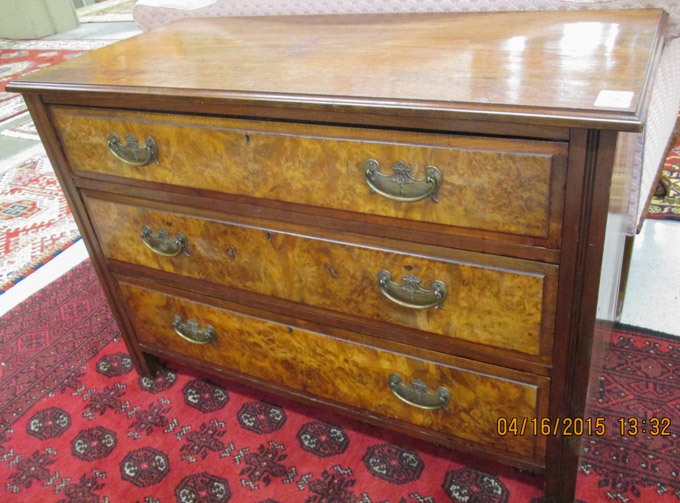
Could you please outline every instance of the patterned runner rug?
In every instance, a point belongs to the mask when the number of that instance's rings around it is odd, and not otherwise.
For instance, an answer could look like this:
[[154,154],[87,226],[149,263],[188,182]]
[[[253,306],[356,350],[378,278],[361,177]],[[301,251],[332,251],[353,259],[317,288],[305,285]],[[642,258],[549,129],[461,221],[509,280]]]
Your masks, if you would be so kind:
[[578,496],[591,503],[608,501],[630,502],[680,502],[680,381],[678,373],[680,369],[680,338],[643,329],[619,325],[613,333],[601,374],[599,392],[593,393],[589,405],[589,417],[606,417],[607,435],[585,438],[581,463]]
[[[226,381],[209,380],[188,369],[169,368],[158,380],[141,379],[133,370],[92,269],[87,261],[9,313],[0,322],[0,439],[0,499],[5,502],[56,501],[63,503],[90,502],[128,502],[387,503],[475,503],[540,502],[539,478],[509,468],[443,449]],[[579,483],[579,499],[591,503],[604,501],[677,502],[680,497],[677,469],[680,386],[677,375],[680,346],[667,336],[621,327],[612,339],[599,393],[592,401],[593,415],[605,417],[606,435],[587,439]],[[668,437],[640,431],[633,435],[628,421],[625,436],[619,433],[618,417],[645,419],[669,417]]]
[[40,141],[40,137],[29,113],[25,112],[17,116],[16,117],[16,125],[0,131],[0,135],[17,138],[29,139],[30,140]]
[[97,22],[110,22],[133,21],[133,11],[135,0],[106,0],[106,1],[93,4],[77,9],[77,13],[80,23]]
[[[0,162],[0,294],[71,245],[80,237],[50,164],[41,148],[36,148]],[[3,135],[31,139],[39,139],[22,98],[18,94],[4,92],[5,86],[15,78],[79,55],[90,50],[110,44],[114,40],[14,40],[0,39],[0,126]],[[22,115],[24,119],[10,128],[2,128],[3,121]]]
[[18,77],[76,56],[93,49],[112,43],[112,40],[16,40],[0,39],[0,122],[26,111],[26,107],[21,95],[5,92],[5,86],[12,80]]
[[652,199],[648,214],[648,218],[659,219],[680,220],[680,139],[669,154],[664,164],[662,175],[668,187],[666,196],[660,197],[655,197]]
[[0,161],[0,293],[4,293],[10,287],[53,258],[79,239],[79,233],[58,182],[43,148],[39,145],[7,160]]

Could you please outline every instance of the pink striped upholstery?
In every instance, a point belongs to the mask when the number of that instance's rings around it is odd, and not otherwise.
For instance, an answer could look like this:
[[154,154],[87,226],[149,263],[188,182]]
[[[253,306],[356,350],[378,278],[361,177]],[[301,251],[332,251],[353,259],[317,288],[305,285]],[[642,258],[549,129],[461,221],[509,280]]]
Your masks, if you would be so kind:
[[134,9],[134,20],[142,30],[148,30],[179,19],[190,17],[231,16],[335,14],[364,13],[419,12],[468,12],[546,10],[634,8],[662,7],[669,11],[671,28],[669,36],[680,36],[680,2],[662,2],[631,0],[257,0],[138,0]]
[[645,132],[642,161],[642,166],[635,170],[639,175],[639,184],[633,187],[627,225],[627,235],[634,235],[645,216],[647,199],[655,184],[658,169],[663,162],[667,144],[672,134],[676,121],[680,104],[680,38],[675,38],[666,43],[660,64],[655,76]]

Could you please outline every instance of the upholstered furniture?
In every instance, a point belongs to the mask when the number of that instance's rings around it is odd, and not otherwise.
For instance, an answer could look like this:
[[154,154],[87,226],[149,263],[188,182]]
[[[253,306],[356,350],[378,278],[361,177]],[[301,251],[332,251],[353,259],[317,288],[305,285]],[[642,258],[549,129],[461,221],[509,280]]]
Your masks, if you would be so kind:
[[92,52],[13,83],[9,90],[22,91],[75,215],[138,371],[150,374],[155,356],[177,361],[432,441],[544,474],[546,495],[553,501],[572,501],[581,439],[565,428],[565,420],[581,421],[593,435],[602,429],[583,407],[599,349],[614,314],[636,137],[644,128],[667,25],[667,15],[660,10],[568,11],[557,22],[551,12],[187,19]]

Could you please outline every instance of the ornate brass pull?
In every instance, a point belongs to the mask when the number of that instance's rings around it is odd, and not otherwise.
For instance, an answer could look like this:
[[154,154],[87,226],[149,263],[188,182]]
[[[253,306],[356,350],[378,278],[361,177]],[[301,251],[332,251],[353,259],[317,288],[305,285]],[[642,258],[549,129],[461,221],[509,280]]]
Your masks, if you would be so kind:
[[443,303],[447,295],[447,286],[443,282],[436,280],[432,281],[431,290],[426,290],[420,287],[421,280],[411,273],[402,277],[403,284],[399,284],[392,281],[392,277],[390,271],[383,270],[378,273],[378,285],[383,295],[392,301],[402,306],[413,309],[421,309],[438,308],[443,309]]
[[385,197],[394,200],[404,202],[415,202],[429,197],[437,204],[437,194],[443,179],[441,171],[436,166],[428,166],[425,170],[426,179],[420,180],[411,177],[412,168],[400,160],[392,166],[393,175],[384,175],[379,172],[380,165],[376,160],[370,159],[359,164],[359,166],[364,173],[366,182],[372,190]]
[[179,315],[175,315],[173,319],[173,327],[177,335],[190,342],[196,344],[204,345],[205,344],[214,343],[216,339],[216,333],[214,329],[211,325],[206,325],[204,330],[199,329],[198,323],[196,321],[189,319],[185,324]]
[[187,239],[182,233],[178,232],[174,240],[165,229],[159,227],[157,235],[153,236],[150,226],[144,225],[141,232],[141,238],[144,244],[155,253],[162,256],[171,257],[176,256],[186,250],[187,243]]
[[145,146],[141,147],[138,143],[137,137],[129,133],[125,137],[127,145],[121,144],[118,137],[115,133],[109,134],[108,147],[115,157],[127,164],[138,167],[146,166],[152,162],[158,165],[157,154],[157,146],[155,140],[148,135],[145,139]]
[[400,375],[394,373],[389,375],[388,382],[389,386],[394,395],[401,400],[409,405],[423,409],[431,410],[440,409],[448,410],[447,406],[451,398],[451,392],[443,386],[439,386],[436,393],[428,392],[426,383],[419,379],[413,380],[410,386],[404,384]]

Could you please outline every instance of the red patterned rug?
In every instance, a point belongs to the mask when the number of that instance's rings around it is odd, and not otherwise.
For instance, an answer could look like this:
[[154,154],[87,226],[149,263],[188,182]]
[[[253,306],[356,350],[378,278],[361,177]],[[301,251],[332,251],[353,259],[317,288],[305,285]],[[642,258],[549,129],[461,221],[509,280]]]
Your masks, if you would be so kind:
[[[155,381],[140,378],[132,368],[90,264],[86,262],[6,315],[0,323],[0,359],[3,363],[0,379],[0,499],[4,502],[145,502],[334,503],[537,502],[540,494],[538,477],[388,432],[230,382],[212,381],[186,369],[169,369]],[[680,385],[677,380],[679,349],[673,338],[621,327],[612,340],[602,385],[593,413],[607,417],[607,436],[587,440],[578,496],[589,503],[604,501],[679,501],[677,473]],[[621,437],[616,430],[617,417],[670,417],[670,437],[642,435]]]
[[4,293],[7,289],[50,260],[79,239],[79,233],[50,163],[42,146],[38,146],[7,160],[0,161],[0,293]]
[[18,77],[74,57],[93,49],[112,43],[110,40],[16,40],[0,39],[0,122],[26,111],[25,103],[19,94],[5,92],[5,86],[12,80]]
[[607,421],[607,435],[585,438],[578,495],[589,502],[605,501],[680,502],[680,338],[638,328],[619,325],[612,336],[600,378],[599,392],[591,397],[589,414],[594,417],[604,417]]
[[666,183],[666,194],[661,197],[653,197],[650,206],[648,213],[649,218],[657,219],[680,220],[680,139],[669,153],[662,170],[662,175]]
[[[42,148],[36,148],[0,162],[0,294],[43,265],[79,239],[79,234],[53,172]],[[25,138],[38,139],[33,124],[27,114],[25,103],[19,94],[4,92],[6,84],[15,78],[79,55],[90,50],[110,44],[114,40],[12,40],[0,39],[0,123],[26,113],[26,120],[10,129],[5,127],[1,134]]]

